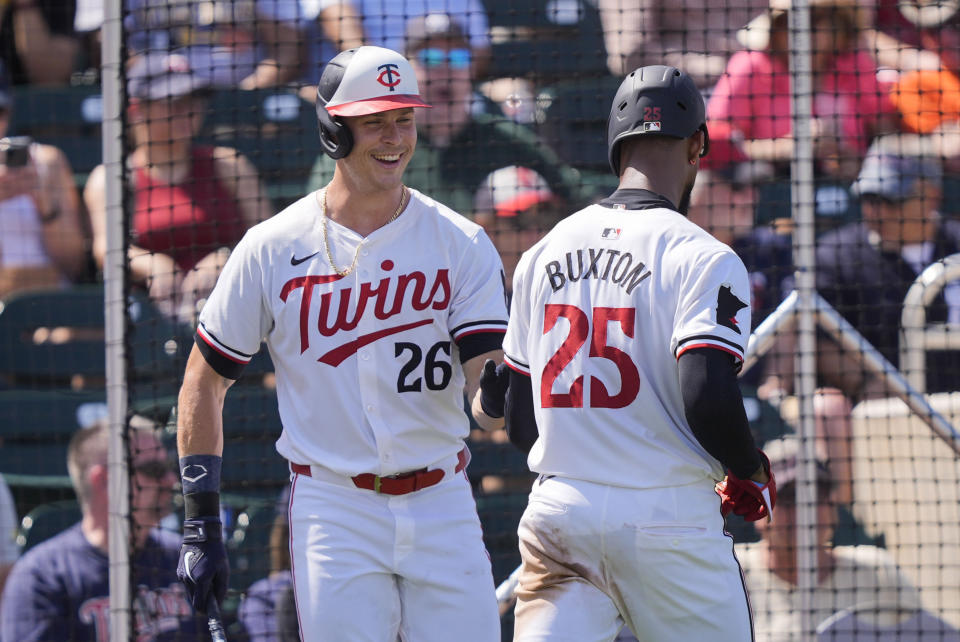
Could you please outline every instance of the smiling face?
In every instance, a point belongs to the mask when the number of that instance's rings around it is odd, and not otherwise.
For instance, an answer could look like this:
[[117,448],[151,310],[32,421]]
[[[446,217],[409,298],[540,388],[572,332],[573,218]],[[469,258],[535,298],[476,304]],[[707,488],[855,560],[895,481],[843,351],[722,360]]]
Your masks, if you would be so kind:
[[401,185],[403,173],[415,150],[417,141],[416,122],[413,108],[403,108],[354,117],[341,117],[353,135],[354,144],[350,154],[338,161],[338,168],[349,182],[361,193],[369,193],[394,189]]

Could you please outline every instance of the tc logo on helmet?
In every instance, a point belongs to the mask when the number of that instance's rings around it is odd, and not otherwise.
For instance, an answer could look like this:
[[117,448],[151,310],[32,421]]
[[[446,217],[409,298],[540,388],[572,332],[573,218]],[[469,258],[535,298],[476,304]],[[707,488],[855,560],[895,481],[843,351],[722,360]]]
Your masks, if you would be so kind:
[[377,78],[377,82],[384,86],[389,88],[391,92],[395,91],[395,87],[401,82],[401,77],[398,70],[398,65],[394,63],[388,63],[378,66],[377,69],[381,71]]

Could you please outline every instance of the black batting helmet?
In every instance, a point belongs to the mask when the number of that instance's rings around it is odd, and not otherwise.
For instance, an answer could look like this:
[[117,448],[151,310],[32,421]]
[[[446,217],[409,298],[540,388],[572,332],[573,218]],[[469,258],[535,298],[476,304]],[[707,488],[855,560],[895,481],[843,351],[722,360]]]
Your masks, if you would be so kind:
[[363,46],[341,52],[326,64],[318,84],[316,109],[319,125],[321,142],[325,152],[334,159],[342,158],[349,154],[353,145],[352,135],[339,116],[358,116],[407,107],[431,107],[420,99],[417,80],[409,61],[400,54],[392,50],[374,46]]
[[684,139],[702,129],[706,140],[700,155],[705,156],[709,150],[709,137],[707,132],[704,101],[694,82],[689,75],[673,67],[660,65],[652,65],[639,68],[629,74],[621,84],[614,98],[608,119],[608,160],[615,175],[620,175],[620,145],[626,138],[639,135],[658,135]]

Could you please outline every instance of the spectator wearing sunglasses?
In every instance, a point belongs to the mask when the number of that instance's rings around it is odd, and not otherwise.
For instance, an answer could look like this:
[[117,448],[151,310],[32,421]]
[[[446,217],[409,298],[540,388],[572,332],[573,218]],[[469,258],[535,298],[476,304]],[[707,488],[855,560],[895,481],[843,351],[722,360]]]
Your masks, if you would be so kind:
[[[960,250],[960,221],[943,219],[938,210],[942,194],[940,163],[934,158],[901,155],[886,150],[882,142],[871,147],[852,190],[859,198],[863,221],[843,226],[821,237],[817,245],[817,288],[821,295],[894,365],[898,364],[899,335],[904,296],[923,268]],[[822,376],[835,373],[840,380],[835,384],[853,397],[875,396],[884,392],[878,380],[868,376],[860,365],[846,362],[842,352],[834,345],[832,359],[827,358],[822,345],[818,362]],[[960,390],[960,352],[938,351],[927,354],[927,393]],[[927,309],[927,322],[960,322],[960,283],[947,285]]]
[[[462,214],[472,214],[475,195],[482,182],[493,170],[512,165],[527,167],[541,175],[555,196],[568,204],[567,209],[585,204],[592,195],[581,188],[579,172],[566,164],[529,129],[505,117],[475,112],[471,108],[474,101],[472,67],[475,53],[463,28],[449,14],[435,13],[409,19],[406,30],[407,56],[415,70],[423,99],[434,107],[417,114],[418,148],[406,170],[405,181],[408,186],[432,195],[438,201]],[[311,190],[322,188],[331,180],[335,163],[324,155],[314,168]]]
[[379,46],[399,51],[410,51],[408,22],[433,14],[444,14],[461,26],[464,38],[473,55],[471,61],[474,77],[483,77],[490,55],[490,43],[488,15],[482,0],[353,0],[361,15],[363,31],[366,37],[365,44]]
[[[15,564],[4,592],[0,617],[0,642],[19,642],[25,640],[105,640],[109,638],[110,609],[108,542],[109,497],[108,488],[108,424],[102,421],[75,433],[68,448],[67,466],[83,516],[81,522],[29,550]],[[128,433],[128,456],[130,464],[130,532],[133,548],[131,559],[134,593],[132,617],[136,631],[133,637],[157,642],[209,640],[205,625],[197,619],[175,573],[180,543],[178,534],[157,530],[160,520],[172,510],[171,495],[177,479],[169,457],[151,422],[135,417]]]

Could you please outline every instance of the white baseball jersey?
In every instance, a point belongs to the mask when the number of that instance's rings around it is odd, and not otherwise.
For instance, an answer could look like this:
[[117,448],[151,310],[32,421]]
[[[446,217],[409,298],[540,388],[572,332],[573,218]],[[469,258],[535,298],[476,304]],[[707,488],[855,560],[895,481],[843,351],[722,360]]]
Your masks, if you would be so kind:
[[278,402],[283,431],[276,445],[280,455],[298,464],[317,464],[347,476],[368,472],[385,476],[420,468],[454,456],[461,450],[470,425],[463,409],[464,374],[460,362],[500,347],[507,318],[501,260],[481,227],[412,189],[410,202],[400,217],[364,238],[328,219],[328,242],[339,270],[350,266],[360,243],[356,267],[346,278],[335,274],[326,255],[317,193],[309,194],[274,217],[250,229],[233,252],[200,316],[196,343],[211,366],[223,376],[235,379],[265,339],[276,370]]
[[749,283],[746,268],[733,251],[679,213],[665,207],[663,199],[648,199],[641,210],[595,204],[568,217],[522,256],[514,276],[510,324],[503,344],[508,366],[531,377],[539,436],[528,457],[532,471],[612,485],[642,488],[682,485],[724,476],[723,466],[698,443],[685,419],[676,361],[685,350],[704,346],[729,352],[740,362],[750,333]]

